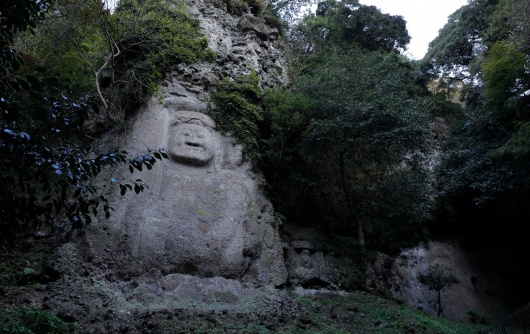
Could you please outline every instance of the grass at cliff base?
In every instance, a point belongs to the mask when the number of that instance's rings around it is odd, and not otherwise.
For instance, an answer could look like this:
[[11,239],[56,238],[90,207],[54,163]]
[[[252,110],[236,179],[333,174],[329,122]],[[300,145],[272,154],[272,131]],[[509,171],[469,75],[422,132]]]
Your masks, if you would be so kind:
[[152,333],[331,333],[335,334],[344,333],[378,333],[383,334],[392,333],[437,334],[466,334],[479,333],[487,328],[486,326],[459,322],[433,317],[420,310],[414,309],[404,304],[395,301],[382,298],[366,292],[356,291],[346,295],[326,294],[318,294],[307,296],[297,296],[298,300],[302,306],[302,310],[296,318],[280,319],[276,322],[264,322],[260,321],[243,323],[232,320],[225,320],[213,317],[198,317],[193,320],[179,321],[179,319],[164,321]]

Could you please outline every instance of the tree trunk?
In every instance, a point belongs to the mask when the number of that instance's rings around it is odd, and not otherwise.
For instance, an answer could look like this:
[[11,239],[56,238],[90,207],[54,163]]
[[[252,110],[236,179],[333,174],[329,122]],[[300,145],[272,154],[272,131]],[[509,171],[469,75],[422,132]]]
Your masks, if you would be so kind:
[[[345,159],[346,149],[340,153],[340,167],[342,184],[342,188],[344,195],[348,214],[352,220],[354,216],[353,209],[353,200],[349,191],[348,186],[348,179],[346,169],[346,164]],[[366,280],[365,283],[365,288],[368,289],[367,261],[366,254],[366,247],[364,231],[364,225],[362,219],[357,218],[355,220],[357,228],[358,244],[359,242],[362,269],[364,272]]]
[[438,295],[438,310],[437,315],[439,318],[442,312],[441,301],[441,290],[439,290],[437,291]]

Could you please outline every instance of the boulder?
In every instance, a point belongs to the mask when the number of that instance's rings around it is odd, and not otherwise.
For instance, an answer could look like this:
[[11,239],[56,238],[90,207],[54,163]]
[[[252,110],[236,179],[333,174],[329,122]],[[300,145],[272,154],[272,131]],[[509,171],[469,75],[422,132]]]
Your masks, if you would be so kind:
[[271,28],[266,25],[265,19],[251,15],[252,14],[245,13],[241,17],[238,23],[238,27],[243,31],[250,30],[254,31],[257,35],[259,37],[264,40],[270,39],[271,37],[278,38],[279,34],[278,30],[275,28]]

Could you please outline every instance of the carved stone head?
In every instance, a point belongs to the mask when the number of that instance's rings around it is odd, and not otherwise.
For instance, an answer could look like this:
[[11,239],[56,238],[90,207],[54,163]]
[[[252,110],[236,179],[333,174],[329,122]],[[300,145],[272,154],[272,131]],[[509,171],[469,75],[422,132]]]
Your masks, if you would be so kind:
[[216,124],[207,116],[203,114],[195,112],[180,112],[176,120],[173,124],[170,132],[170,136],[168,145],[170,158],[176,162],[196,166],[205,166],[209,165],[215,156],[216,144],[215,139],[211,132],[211,128]]

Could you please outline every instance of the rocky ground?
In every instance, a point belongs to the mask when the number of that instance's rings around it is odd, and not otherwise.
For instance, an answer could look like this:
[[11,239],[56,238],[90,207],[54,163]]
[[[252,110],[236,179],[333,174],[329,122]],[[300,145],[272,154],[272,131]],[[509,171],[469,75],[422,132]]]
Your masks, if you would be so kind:
[[111,308],[93,315],[82,307],[67,309],[58,309],[47,303],[46,294],[48,284],[57,278],[49,275],[41,264],[46,257],[48,246],[45,241],[31,237],[18,244],[14,249],[2,250],[0,258],[0,333],[276,333],[421,333],[425,334],[446,333],[478,333],[487,327],[435,318],[395,300],[386,299],[375,294],[362,291],[344,292],[325,290],[295,289],[285,288],[288,303],[282,307],[282,311],[270,316],[223,312],[208,312],[179,310],[137,311],[122,313]]

